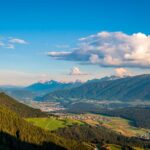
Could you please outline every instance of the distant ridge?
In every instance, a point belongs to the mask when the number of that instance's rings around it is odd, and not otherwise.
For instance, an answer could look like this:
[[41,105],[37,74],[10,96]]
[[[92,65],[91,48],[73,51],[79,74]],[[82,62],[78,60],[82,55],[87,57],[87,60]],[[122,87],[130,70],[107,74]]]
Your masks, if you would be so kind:
[[66,83],[53,80],[49,80],[51,81],[41,82],[34,83],[26,87],[22,87],[8,86],[0,86],[0,91],[3,91],[12,97],[18,100],[28,101],[32,100],[36,97],[38,96],[42,96],[48,93],[53,92],[57,90],[68,89],[80,86],[82,83],[79,81]]
[[108,78],[103,78],[103,80],[97,80],[91,81],[81,85],[81,86],[67,90],[62,90],[53,92],[48,94],[41,98],[41,100],[45,100],[62,99],[84,99],[103,100],[118,100],[125,101],[144,100],[150,100],[150,74],[143,74],[145,75],[129,76],[122,78],[108,80]]
[[49,80],[51,81],[42,82],[38,82],[28,86],[28,87],[25,88],[26,90],[34,92],[51,92],[57,90],[69,88],[73,88],[78,86],[81,85],[81,82],[77,81],[78,82],[72,82],[66,83],[60,82],[53,80]]

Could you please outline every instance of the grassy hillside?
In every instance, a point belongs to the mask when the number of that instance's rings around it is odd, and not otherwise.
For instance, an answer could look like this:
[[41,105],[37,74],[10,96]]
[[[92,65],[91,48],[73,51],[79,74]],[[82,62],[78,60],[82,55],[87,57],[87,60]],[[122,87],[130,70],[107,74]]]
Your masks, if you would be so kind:
[[56,91],[47,95],[45,95],[42,99],[42,100],[65,99],[63,100],[70,99],[86,99],[105,100],[120,100],[124,101],[142,100],[150,100],[150,75],[140,75],[138,76],[128,77],[115,80],[103,81],[92,82],[88,82],[76,88],[70,89],[71,90],[66,90]]
[[21,116],[22,117],[46,117],[47,115],[39,110],[37,109],[32,108],[27,106],[26,105],[19,102],[10,97],[4,93],[0,93],[0,105],[3,106],[4,106],[15,112]]
[[78,150],[89,150],[93,149],[92,147],[86,144],[79,143],[74,140],[67,140],[58,136],[55,135],[55,134],[48,132],[45,131],[40,128],[34,126],[28,123],[20,117],[18,115],[7,108],[0,106],[0,149],[6,149],[10,150],[13,149],[17,149],[26,150],[26,149],[30,150],[34,150],[41,149],[39,150],[46,149],[59,149]]
[[74,124],[82,125],[83,123],[79,121],[68,119],[63,119],[65,120],[61,119],[57,119],[56,117],[51,117],[47,118],[27,118],[26,120],[34,125],[35,125],[44,129],[51,131],[56,130],[60,128],[63,128],[67,126],[76,125]]

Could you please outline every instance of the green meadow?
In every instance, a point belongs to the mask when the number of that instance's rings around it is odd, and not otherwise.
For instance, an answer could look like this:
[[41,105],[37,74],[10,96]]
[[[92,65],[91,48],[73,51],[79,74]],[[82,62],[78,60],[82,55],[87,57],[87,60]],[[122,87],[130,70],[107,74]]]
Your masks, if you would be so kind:
[[51,117],[47,118],[28,118],[25,120],[31,123],[36,126],[40,127],[44,129],[49,130],[51,131],[56,130],[60,128],[64,128],[64,127],[73,125],[76,124],[81,125],[85,124],[81,122],[76,120],[68,119],[59,119],[55,117]]

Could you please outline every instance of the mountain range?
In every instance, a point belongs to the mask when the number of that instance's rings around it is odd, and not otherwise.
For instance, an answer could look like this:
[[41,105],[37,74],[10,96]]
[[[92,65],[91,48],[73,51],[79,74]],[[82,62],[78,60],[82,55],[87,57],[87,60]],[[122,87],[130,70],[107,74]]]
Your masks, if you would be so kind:
[[68,89],[76,87],[81,85],[81,81],[80,83],[79,81],[66,83],[62,82],[59,82],[54,80],[51,80],[46,82],[41,83],[43,82],[38,82],[28,86],[29,87],[24,88],[28,91],[35,92],[40,92],[45,93],[54,91],[62,89]]
[[24,87],[2,86],[0,87],[0,91],[4,92],[13,97],[19,100],[33,100],[35,97],[40,96],[44,96],[44,95],[49,93],[52,92],[57,91],[55,90],[69,89],[80,86],[82,83],[79,81],[66,83],[62,82],[60,82],[53,80],[49,80],[51,81],[44,82],[40,82],[34,83],[26,87]]
[[1,91],[5,92],[9,95],[19,100],[36,100],[40,101],[59,100],[73,99],[84,100],[117,100],[124,101],[145,100],[150,100],[150,74],[144,74],[146,75],[128,76],[121,77],[115,76],[105,77],[103,78],[90,80],[84,83],[78,82],[80,81],[66,83],[60,82],[53,80],[52,80],[45,82],[38,82],[33,84],[26,87],[0,87]]
[[142,100],[149,101],[150,99],[150,75],[148,74],[144,74],[146,75],[129,76],[121,78],[109,79],[111,78],[102,78],[101,80],[97,80],[89,81],[77,87],[70,89],[58,90],[45,95],[46,96],[41,97],[42,102],[43,101],[54,100],[76,99],[81,100],[114,100],[127,101]]

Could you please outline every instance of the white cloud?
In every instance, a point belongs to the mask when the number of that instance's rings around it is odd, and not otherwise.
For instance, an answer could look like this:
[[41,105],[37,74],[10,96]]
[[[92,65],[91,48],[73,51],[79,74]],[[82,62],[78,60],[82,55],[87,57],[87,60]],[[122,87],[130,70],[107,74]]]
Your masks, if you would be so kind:
[[69,55],[70,54],[72,53],[70,52],[57,52],[53,51],[55,52],[48,52],[48,54],[49,56],[57,58],[58,55],[58,59],[62,59],[61,58],[63,59],[64,57]]
[[25,40],[16,38],[13,38],[9,40],[10,43],[19,44],[27,44],[27,42]]
[[69,75],[87,75],[87,74],[82,72],[78,67],[73,67],[70,72]]
[[5,48],[12,49],[16,48],[15,47],[13,44],[9,44],[5,46]]
[[104,31],[91,36],[81,38],[79,39],[80,43],[80,46],[71,52],[49,52],[49,54],[48,55],[57,59],[67,60],[78,61],[84,63],[98,64],[99,65],[105,67],[105,66],[112,67],[127,67],[150,68],[150,35],[146,35],[142,33],[135,33],[131,35],[126,34],[122,32],[108,32]]
[[132,74],[129,72],[130,71],[124,68],[116,68],[115,71],[116,71],[116,75],[120,77],[126,76],[130,76]]
[[0,41],[0,47],[3,48],[11,49],[15,49],[15,44],[28,44],[25,40],[17,38],[12,38],[8,37],[8,39],[6,36],[6,38]]

